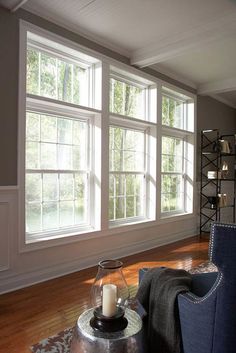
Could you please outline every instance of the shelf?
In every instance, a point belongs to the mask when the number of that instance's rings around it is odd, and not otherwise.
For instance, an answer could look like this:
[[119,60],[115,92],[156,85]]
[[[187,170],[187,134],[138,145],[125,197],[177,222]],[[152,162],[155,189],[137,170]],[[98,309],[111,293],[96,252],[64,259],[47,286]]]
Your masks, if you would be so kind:
[[[205,130],[202,130],[202,132],[203,134],[212,132],[216,132],[219,130],[217,129],[209,129]],[[222,134],[222,136],[223,136],[223,135]]]
[[202,153],[201,151],[202,155],[216,155],[218,154],[223,157],[236,156],[236,154],[234,153],[223,153],[212,151],[202,151]]
[[217,210],[225,208],[230,208],[235,206],[233,205],[228,205],[220,207],[218,206],[214,208],[209,207],[211,206],[202,206],[201,209],[208,209],[213,211],[217,211]]
[[217,153],[218,152],[210,151],[205,151],[207,152],[202,152],[202,155],[216,155]]
[[[218,221],[219,222],[223,222],[225,217],[232,213],[232,222],[235,222],[235,212],[236,204],[235,206],[236,184],[236,161],[236,138],[235,134],[221,135],[218,129],[201,130],[201,149],[200,153],[201,163],[201,171],[200,210],[200,232],[204,232],[206,229],[210,229],[212,222]],[[212,205],[209,201],[207,195],[210,194],[217,199],[218,195],[223,193],[224,190],[227,195],[231,196],[230,204],[223,207],[219,207],[219,204],[215,204],[213,209]],[[223,149],[230,152],[228,153],[224,153],[221,148],[225,148],[222,142],[220,144],[220,140],[228,141],[230,149]],[[221,170],[223,162],[229,164],[229,172],[226,176],[226,172]],[[216,178],[208,178],[211,175]],[[230,210],[224,212],[223,209]],[[216,173],[207,173],[213,171]]]
[[220,181],[218,182],[227,181],[235,181],[235,179],[228,179],[230,178],[226,179],[222,179],[224,178],[219,179],[215,178],[209,178],[207,179],[202,179],[202,182],[208,182],[206,183],[213,181],[211,182]]

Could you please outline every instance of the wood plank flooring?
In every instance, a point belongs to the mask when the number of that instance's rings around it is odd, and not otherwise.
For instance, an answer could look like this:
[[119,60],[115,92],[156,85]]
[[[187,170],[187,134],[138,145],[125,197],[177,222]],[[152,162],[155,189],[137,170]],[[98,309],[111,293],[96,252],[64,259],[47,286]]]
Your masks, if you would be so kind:
[[[89,305],[89,292],[98,268],[94,267],[65,276],[10,293],[6,294],[0,296],[0,353],[26,353],[30,352],[29,347],[35,343],[66,328],[74,325],[78,317]],[[173,268],[183,268],[187,270],[207,260],[208,256],[208,238],[203,238],[194,237],[179,242],[157,248],[137,254],[123,258],[124,268],[124,274],[133,296],[137,288],[138,274],[138,270],[143,267],[167,266]]]

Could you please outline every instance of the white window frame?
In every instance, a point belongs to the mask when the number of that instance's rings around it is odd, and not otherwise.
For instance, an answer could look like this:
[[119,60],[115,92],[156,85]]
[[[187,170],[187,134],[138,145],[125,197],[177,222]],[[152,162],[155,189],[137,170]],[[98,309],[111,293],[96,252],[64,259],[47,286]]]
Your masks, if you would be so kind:
[[[131,66],[76,43],[72,41],[27,22],[20,20],[19,91],[19,106],[18,143],[18,184],[19,188],[18,209],[19,237],[19,251],[22,252],[81,241],[105,236],[118,234],[125,231],[139,230],[176,221],[176,216],[178,220],[194,219],[196,212],[193,198],[193,208],[192,212],[171,215],[163,217],[160,210],[161,194],[160,190],[161,176],[161,137],[164,129],[170,129],[162,124],[162,86],[188,97],[194,104],[194,116],[196,116],[196,95]],[[95,85],[101,90],[99,98],[93,94],[92,107],[76,106],[82,114],[88,113],[93,121],[95,145],[92,151],[94,170],[93,178],[96,202],[95,210],[91,216],[94,220],[95,228],[87,229],[80,233],[77,231],[56,237],[42,239],[34,243],[26,243],[25,238],[24,209],[24,175],[25,127],[26,95],[25,89],[26,85],[26,47],[27,43],[26,36],[27,31],[32,32],[46,40],[52,40],[70,48],[72,53],[74,50],[84,53],[84,57],[91,56],[101,63],[98,65],[94,63],[94,71],[99,72]],[[148,146],[150,153],[148,160],[147,186],[149,198],[147,202],[147,217],[144,221],[122,224],[122,231],[119,226],[111,227],[108,218],[109,184],[109,126],[111,119],[119,120],[122,124],[130,119],[135,126],[144,126],[149,129],[149,137]],[[116,115],[109,112],[109,90],[110,74],[115,71],[119,75],[123,75],[133,82],[137,77],[141,79],[142,83],[148,86],[152,83],[152,89],[146,92],[149,100],[152,96],[152,106],[146,106],[146,116],[149,120],[138,119]],[[196,118],[191,125],[191,131],[186,131],[188,138],[195,147],[196,143]],[[68,108],[75,109],[75,104],[63,102]],[[195,192],[195,173],[191,180]],[[194,157],[196,161],[196,150],[194,146]],[[59,102],[50,100],[52,104]],[[93,74],[90,80],[94,80]]]
[[[143,216],[138,216],[114,220],[109,220],[109,224],[110,228],[122,226],[135,223],[155,221],[156,219],[156,143],[157,123],[152,122],[150,117],[151,107],[150,109],[151,102],[150,97],[151,99],[150,88],[154,87],[154,82],[142,82],[142,78],[132,76],[131,78],[128,72],[116,72],[114,66],[110,72],[110,76],[109,83],[112,78],[120,81],[143,89],[143,96],[144,116],[140,118],[117,114],[110,111],[109,127],[113,126],[138,131],[138,130],[143,132],[145,137],[144,156],[144,171],[140,173],[144,176],[143,188],[144,192],[143,209]],[[109,175],[114,174],[118,174],[117,172],[109,170]],[[128,174],[137,174],[134,172],[128,172]],[[120,172],[123,174],[127,172]]]
[[[23,252],[26,246],[36,242],[54,240],[78,234],[93,232],[99,230],[101,226],[100,217],[101,212],[99,179],[101,179],[101,174],[100,169],[101,159],[100,148],[95,148],[95,145],[101,145],[101,131],[97,131],[101,126],[101,111],[93,107],[86,107],[72,103],[32,94],[27,94],[26,89],[26,71],[27,49],[28,41],[30,48],[32,45],[31,40],[27,41],[27,36],[28,32],[41,37],[41,33],[35,27],[21,22],[20,31],[20,76],[19,85],[21,89],[19,96],[19,148],[18,183],[20,188],[19,193],[19,224],[21,236],[20,239],[20,246]],[[89,181],[88,188],[89,192],[87,205],[88,221],[84,224],[60,228],[52,231],[50,230],[39,232],[26,233],[25,222],[25,176],[26,170],[25,166],[26,114],[27,110],[36,112],[40,114],[46,114],[83,120],[87,122],[89,127],[89,139],[90,143],[87,153],[88,153],[89,165],[86,173]],[[94,71],[99,63],[97,58],[95,63],[91,64],[89,82],[89,96],[91,99],[88,105],[95,105],[95,76]],[[54,36],[47,32],[47,40],[54,41]],[[41,44],[37,46],[34,42],[34,46],[41,50]],[[66,55],[58,54],[66,60]],[[95,162],[94,153],[95,149],[97,152]],[[61,44],[65,47],[69,44],[65,45],[62,40]],[[57,50],[54,56],[57,57]],[[75,58],[70,58],[70,60],[75,60]],[[62,169],[57,171],[61,173]],[[87,57],[87,53],[83,56]]]
[[[188,113],[187,104],[190,102],[195,103],[194,97],[191,97],[191,93],[187,99],[182,98],[183,95],[181,91],[175,88],[176,94],[172,93],[172,94],[165,92],[166,84],[162,87],[161,100],[161,108],[162,106],[162,98],[163,96],[177,100],[183,102],[183,128],[170,127],[162,122],[162,107],[160,117],[161,121],[161,144],[160,142],[161,148],[160,181],[160,188],[161,186],[162,175],[172,174],[175,175],[181,175],[183,180],[182,179],[183,195],[183,209],[163,212],[160,205],[160,217],[161,219],[184,215],[191,214],[195,211],[195,206],[193,203],[193,193],[192,196],[192,205],[191,209],[188,209],[187,204],[187,183],[190,178],[190,176],[188,173],[188,165],[187,167],[188,153],[187,144],[192,142],[193,148],[193,158],[195,163],[196,157],[195,147],[196,143],[195,132],[188,130]],[[181,139],[183,141],[182,164],[182,172],[180,173],[175,172],[171,173],[162,172],[162,136],[177,138]],[[194,190],[195,176],[195,167],[190,179]],[[196,122],[194,124],[194,129],[195,131]],[[195,120],[195,113],[194,115],[194,122]],[[162,189],[160,193],[162,196]],[[177,94],[180,92],[180,95]]]

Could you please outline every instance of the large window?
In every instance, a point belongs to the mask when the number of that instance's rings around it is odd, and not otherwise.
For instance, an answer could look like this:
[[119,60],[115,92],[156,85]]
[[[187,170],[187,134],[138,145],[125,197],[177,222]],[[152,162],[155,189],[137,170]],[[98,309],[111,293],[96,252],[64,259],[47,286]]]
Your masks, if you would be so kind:
[[89,190],[88,180],[89,170],[88,150],[89,138],[89,125],[87,121],[65,117],[61,117],[36,113],[28,111],[26,117],[26,231],[29,233],[46,231],[52,229],[56,229],[88,223],[87,207]]
[[193,180],[194,142],[194,136],[192,132],[193,128],[193,100],[184,95],[163,87],[162,98],[162,133],[161,184],[161,211],[163,216],[174,214],[192,213],[193,193]]
[[127,73],[120,74],[114,73],[114,68],[110,77],[110,111],[109,150],[109,219],[111,225],[122,224],[155,218],[155,208],[150,212],[150,177],[152,173],[152,184],[156,179],[155,171],[150,169],[150,158],[156,160],[156,143],[151,141],[151,131],[155,136],[155,127],[149,123],[151,116],[156,113],[151,110],[152,104],[151,91],[155,90],[152,83],[146,84],[138,77],[131,79]]
[[80,47],[76,44],[37,28],[22,23],[20,50],[20,76],[19,164],[20,205],[19,212],[20,228],[24,234],[23,243],[34,243],[53,239],[82,234],[86,237],[88,232],[94,232],[93,236],[115,233],[114,227],[140,228],[139,223],[151,222],[155,226],[164,218],[193,213],[194,163],[194,96],[166,84],[156,78],[123,64],[114,61]]
[[27,242],[43,238],[69,234],[84,229],[94,228],[95,220],[91,216],[95,207],[94,182],[95,171],[91,154],[95,144],[94,126],[95,114],[85,107],[95,108],[99,103],[101,89],[98,84],[98,74],[101,69],[101,64],[95,59],[80,53],[61,44],[53,42],[28,32],[27,43],[26,90],[25,155],[25,229]]
[[125,128],[110,126],[110,171],[109,206],[109,220],[127,219],[135,217],[144,217],[145,215],[144,205],[145,173],[145,131],[137,131]]

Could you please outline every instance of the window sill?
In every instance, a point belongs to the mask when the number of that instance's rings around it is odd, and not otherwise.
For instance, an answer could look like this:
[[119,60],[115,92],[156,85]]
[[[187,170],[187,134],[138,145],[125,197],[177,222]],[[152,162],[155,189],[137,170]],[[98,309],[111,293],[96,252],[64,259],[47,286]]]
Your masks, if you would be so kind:
[[29,241],[20,245],[20,253],[30,252],[36,250],[65,245],[72,243],[76,243],[81,241],[85,241],[91,240],[97,238],[101,238],[118,234],[123,235],[123,234],[127,235],[127,232],[131,232],[137,230],[141,230],[147,228],[156,227],[163,224],[190,219],[194,219],[196,215],[192,213],[185,213],[181,214],[163,217],[157,221],[150,219],[151,220],[145,219],[138,222],[134,222],[127,224],[114,225],[108,229],[101,230],[90,228],[85,231],[81,232],[64,234],[56,237],[55,235],[50,237],[46,237],[36,241]]

